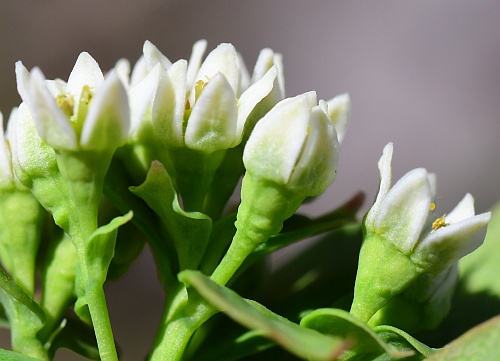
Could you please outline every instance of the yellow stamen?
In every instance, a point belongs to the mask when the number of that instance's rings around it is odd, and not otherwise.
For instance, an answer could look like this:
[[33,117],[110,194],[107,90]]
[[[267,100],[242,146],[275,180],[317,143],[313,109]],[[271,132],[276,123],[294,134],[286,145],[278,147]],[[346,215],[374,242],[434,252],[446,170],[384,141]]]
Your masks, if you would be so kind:
[[445,216],[443,216],[435,220],[432,224],[432,228],[433,230],[437,230],[441,228],[450,225],[445,222]]

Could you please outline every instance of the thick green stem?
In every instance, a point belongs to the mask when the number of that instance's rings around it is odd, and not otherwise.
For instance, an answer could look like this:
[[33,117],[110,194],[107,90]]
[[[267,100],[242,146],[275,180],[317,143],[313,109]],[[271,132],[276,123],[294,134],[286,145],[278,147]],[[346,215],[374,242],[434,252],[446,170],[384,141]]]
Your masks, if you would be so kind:
[[186,290],[183,286],[173,298],[166,305],[163,317],[162,324],[149,359],[151,361],[162,361],[166,360],[173,361],[178,361],[182,359],[185,350],[194,332],[217,311],[203,300],[194,294],[188,296]]
[[257,245],[268,240],[270,236],[278,234],[283,226],[283,221],[291,216],[298,208],[303,201],[303,197],[299,197],[285,187],[276,183],[258,178],[247,172],[244,177],[242,183],[241,200],[235,224],[237,231],[227,252],[219,265],[213,273],[210,279],[224,286],[229,281],[244,261]]
[[106,303],[104,291],[102,285],[96,284],[94,285],[89,285],[86,294],[88,304],[92,319],[95,334],[97,340],[100,357],[102,361],[118,361],[118,359],[112,330]]
[[82,283],[85,290],[85,294],[97,341],[101,360],[106,361],[114,361],[118,359],[102,284],[91,279],[89,272],[89,266],[86,255],[86,248],[92,234],[98,228],[97,217],[99,204],[103,191],[105,175],[109,167],[114,150],[110,149],[106,151],[90,152],[81,151],[77,152],[57,152],[57,162],[62,175],[65,180],[69,195],[77,213],[70,216],[69,232],[75,246],[81,271]]

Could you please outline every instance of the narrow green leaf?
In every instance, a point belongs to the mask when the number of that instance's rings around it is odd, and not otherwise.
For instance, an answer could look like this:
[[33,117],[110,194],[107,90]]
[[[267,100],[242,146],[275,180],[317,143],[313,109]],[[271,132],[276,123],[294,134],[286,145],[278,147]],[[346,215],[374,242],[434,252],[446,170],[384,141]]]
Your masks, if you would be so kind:
[[31,357],[15,352],[3,349],[0,349],[0,359],[3,361],[42,361],[39,359]]
[[349,341],[340,337],[324,335],[316,331],[304,328],[276,314],[254,301],[244,299],[228,288],[219,285],[200,273],[201,272],[187,270],[179,273],[179,279],[188,285],[193,287],[211,304],[225,313],[234,320],[249,328],[274,341],[290,352],[300,357],[319,361],[326,360],[336,360],[350,345]]
[[4,270],[0,268],[0,286],[11,296],[16,300],[22,304],[23,304],[37,316],[43,324],[45,321],[45,314],[43,310],[33,298],[31,297],[18,285],[15,282]]
[[211,232],[212,222],[210,218],[203,213],[195,212],[185,212],[179,204],[176,192],[173,186],[172,180],[162,164],[154,160],[147,176],[146,180],[142,185],[135,187],[130,187],[131,191],[142,199],[156,212],[173,242],[177,251],[180,270],[185,269],[196,269],[203,256]]
[[99,227],[90,237],[86,242],[85,249],[85,253],[87,268],[88,284],[84,284],[84,279],[81,274],[81,269],[78,270],[76,277],[76,291],[78,298],[75,304],[75,311],[80,318],[91,324],[91,319],[88,307],[88,302],[86,294],[91,284],[95,287],[102,287],[107,277],[107,273],[111,260],[114,255],[114,250],[118,227],[128,222],[132,218],[133,214],[131,211],[125,215],[114,218],[111,222],[106,225]]
[[492,361],[500,359],[500,349],[498,345],[500,344],[500,315],[499,315],[473,328],[445,347],[435,353],[426,360],[429,361]]
[[106,279],[106,278],[109,265],[114,255],[114,250],[118,228],[132,219],[133,214],[131,211],[125,215],[114,218],[111,222],[106,225],[100,227],[94,232],[86,243],[86,255],[90,282],[98,282],[103,285]]
[[369,327],[364,323],[349,314],[349,312],[339,309],[318,309],[313,311],[303,318],[301,322],[301,326],[319,331],[324,334],[335,336],[350,340],[355,346],[344,353],[341,358],[343,360],[357,361],[364,360],[371,360],[383,354],[388,354],[394,358],[399,358],[413,355],[414,351],[398,351],[387,344]]
[[433,354],[436,351],[421,342],[417,340],[409,334],[395,327],[385,325],[374,327],[374,332],[388,344],[400,351],[413,351],[417,354],[412,357],[412,360],[423,360]]

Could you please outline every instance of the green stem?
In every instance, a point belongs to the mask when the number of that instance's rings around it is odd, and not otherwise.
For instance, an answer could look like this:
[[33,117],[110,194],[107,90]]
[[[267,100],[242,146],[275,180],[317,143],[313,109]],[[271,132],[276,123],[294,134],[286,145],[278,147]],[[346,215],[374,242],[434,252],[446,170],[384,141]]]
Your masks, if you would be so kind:
[[238,229],[227,252],[220,263],[212,274],[211,279],[219,284],[224,285],[230,280],[248,256],[255,248],[259,244],[246,235],[244,231]]
[[57,154],[57,162],[62,175],[65,180],[70,198],[77,213],[70,216],[70,222],[69,233],[74,243],[78,255],[78,259],[81,270],[82,281],[85,288],[86,298],[98,345],[101,361],[114,361],[118,359],[102,284],[91,279],[86,253],[87,244],[93,232],[98,229],[97,217],[99,204],[103,191],[105,175],[109,167],[114,150],[110,149],[106,151],[93,152],[89,151],[70,152],[62,151]]
[[185,299],[187,295],[185,287],[176,296],[174,301],[169,305],[174,308],[178,308],[175,313],[167,306],[164,313],[164,321],[149,359],[151,361],[180,361],[189,342],[195,331],[213,315],[217,312],[214,308],[209,305],[195,294],[190,295],[186,304]]
[[102,285],[95,284],[97,285],[89,285],[86,294],[88,304],[98,345],[99,354],[102,361],[118,361],[118,359],[112,330],[106,303],[104,291]]

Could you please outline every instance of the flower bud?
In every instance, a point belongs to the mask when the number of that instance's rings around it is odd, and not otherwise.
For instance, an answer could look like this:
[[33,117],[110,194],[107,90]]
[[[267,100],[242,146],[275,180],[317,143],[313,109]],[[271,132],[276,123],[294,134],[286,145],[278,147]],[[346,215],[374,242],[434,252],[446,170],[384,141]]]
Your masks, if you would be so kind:
[[271,181],[297,193],[304,197],[320,195],[334,179],[338,162],[339,148],[335,127],[327,114],[326,103],[322,101],[317,106],[316,95],[313,91],[299,96],[281,101],[264,117],[257,124],[248,141],[244,152],[243,161],[248,172],[257,177]]

